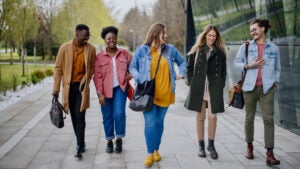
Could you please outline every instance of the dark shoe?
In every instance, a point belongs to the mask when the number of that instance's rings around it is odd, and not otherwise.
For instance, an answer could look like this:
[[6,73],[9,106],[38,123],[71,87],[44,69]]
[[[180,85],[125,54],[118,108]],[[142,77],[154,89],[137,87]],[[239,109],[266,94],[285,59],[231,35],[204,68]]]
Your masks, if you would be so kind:
[[280,161],[275,158],[273,153],[273,149],[271,149],[267,151],[266,156],[267,154],[266,164],[269,165],[279,165],[280,163]]
[[204,141],[199,141],[199,149],[198,156],[201,157],[206,157],[205,146],[205,145]]
[[113,142],[112,141],[108,141],[107,143],[106,150],[107,153],[112,153],[113,151]]
[[117,139],[115,143],[116,143],[115,152],[117,153],[121,153],[122,151],[122,139]]
[[84,150],[83,146],[77,146],[76,148],[76,152],[75,157],[80,158],[82,158],[83,148]]
[[253,151],[253,144],[252,143],[248,143],[247,146],[247,154],[244,156],[248,159],[253,159],[254,158]]
[[208,145],[207,150],[210,151],[210,155],[212,159],[217,159],[218,158],[218,154],[216,150],[215,151],[214,140],[208,140],[209,144]]

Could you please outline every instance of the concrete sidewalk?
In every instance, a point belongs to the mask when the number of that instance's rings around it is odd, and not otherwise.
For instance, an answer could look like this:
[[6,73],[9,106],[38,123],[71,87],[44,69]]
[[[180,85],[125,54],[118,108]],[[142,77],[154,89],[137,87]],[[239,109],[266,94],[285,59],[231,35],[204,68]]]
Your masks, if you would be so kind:
[[[105,152],[106,142],[102,125],[102,119],[98,102],[93,84],[91,84],[91,108],[87,110],[86,119],[87,124],[86,129],[86,138],[87,150],[83,155],[83,159],[79,160],[74,157],[76,143],[69,115],[65,121],[65,127],[61,129],[57,129],[51,124],[48,112],[50,108],[52,82],[43,82],[41,89],[30,94],[13,105],[8,107],[0,112],[0,169],[100,169],[140,169],[144,168],[143,161],[147,154],[146,149],[143,130],[144,123],[142,113],[132,111],[127,108],[127,119],[126,136],[123,141],[124,150],[122,154],[108,154]],[[225,169],[262,169],[266,168],[297,169],[300,165],[300,137],[286,130],[276,126],[275,131],[275,156],[282,161],[280,165],[272,167],[266,166],[263,133],[263,123],[260,117],[256,117],[255,122],[254,160],[248,160],[243,156],[246,151],[246,144],[244,140],[244,112],[233,108],[226,108],[226,112],[218,115],[218,124],[215,143],[220,157],[216,160],[212,160],[209,155],[205,158],[200,158],[197,156],[198,146],[195,123],[196,112],[187,111],[183,106],[188,89],[185,85],[183,81],[177,81],[176,98],[176,103],[170,107],[165,120],[165,129],[160,150],[162,158],[161,162],[153,164],[152,169],[212,169],[216,168]]]

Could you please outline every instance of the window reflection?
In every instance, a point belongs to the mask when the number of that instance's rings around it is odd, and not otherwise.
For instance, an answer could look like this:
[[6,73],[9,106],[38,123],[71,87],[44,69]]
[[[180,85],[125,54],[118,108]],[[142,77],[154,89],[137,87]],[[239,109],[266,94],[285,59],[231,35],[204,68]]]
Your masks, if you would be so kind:
[[[281,72],[281,79],[275,101],[275,116],[276,124],[280,126],[288,129],[296,134],[300,135],[300,61],[300,11],[299,2],[290,0],[288,1],[279,0],[275,1],[265,0],[190,0],[191,4],[196,34],[197,36],[207,24],[213,24],[217,26],[221,33],[223,39],[226,41],[228,49],[228,65],[231,65],[237,51],[243,40],[251,39],[249,22],[255,18],[268,18],[272,27],[267,35],[273,42],[279,46],[280,50],[282,71]],[[227,70],[228,76],[228,81],[227,85],[230,86],[238,80],[239,80],[241,76],[239,72],[235,71],[232,66],[228,66]],[[223,94],[227,95],[227,91]],[[261,115],[259,111],[257,115]]]

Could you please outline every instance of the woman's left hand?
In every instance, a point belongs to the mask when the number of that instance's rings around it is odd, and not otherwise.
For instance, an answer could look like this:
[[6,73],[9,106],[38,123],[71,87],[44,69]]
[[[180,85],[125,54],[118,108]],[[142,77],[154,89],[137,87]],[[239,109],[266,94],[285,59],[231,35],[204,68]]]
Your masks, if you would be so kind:
[[178,74],[176,78],[176,80],[184,79],[184,76],[182,74]]
[[126,79],[127,77],[128,82],[129,81],[134,77],[129,73],[128,72]]

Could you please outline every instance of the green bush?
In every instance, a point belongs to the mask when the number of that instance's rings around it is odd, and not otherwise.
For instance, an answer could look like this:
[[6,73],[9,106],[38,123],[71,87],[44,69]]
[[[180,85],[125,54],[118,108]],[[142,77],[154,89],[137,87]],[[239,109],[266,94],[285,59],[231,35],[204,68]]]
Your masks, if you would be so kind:
[[52,69],[46,69],[45,71],[45,75],[48,76],[52,76],[54,73]]
[[18,76],[14,74],[13,73],[12,80],[12,87],[13,91],[16,91],[18,84]]
[[31,73],[31,82],[34,84],[36,84],[45,78],[45,75],[43,71],[39,70],[35,70],[35,71]]
[[6,96],[6,91],[9,89],[9,85],[10,87],[9,81],[4,81],[0,80],[0,91],[2,91],[4,96]]

